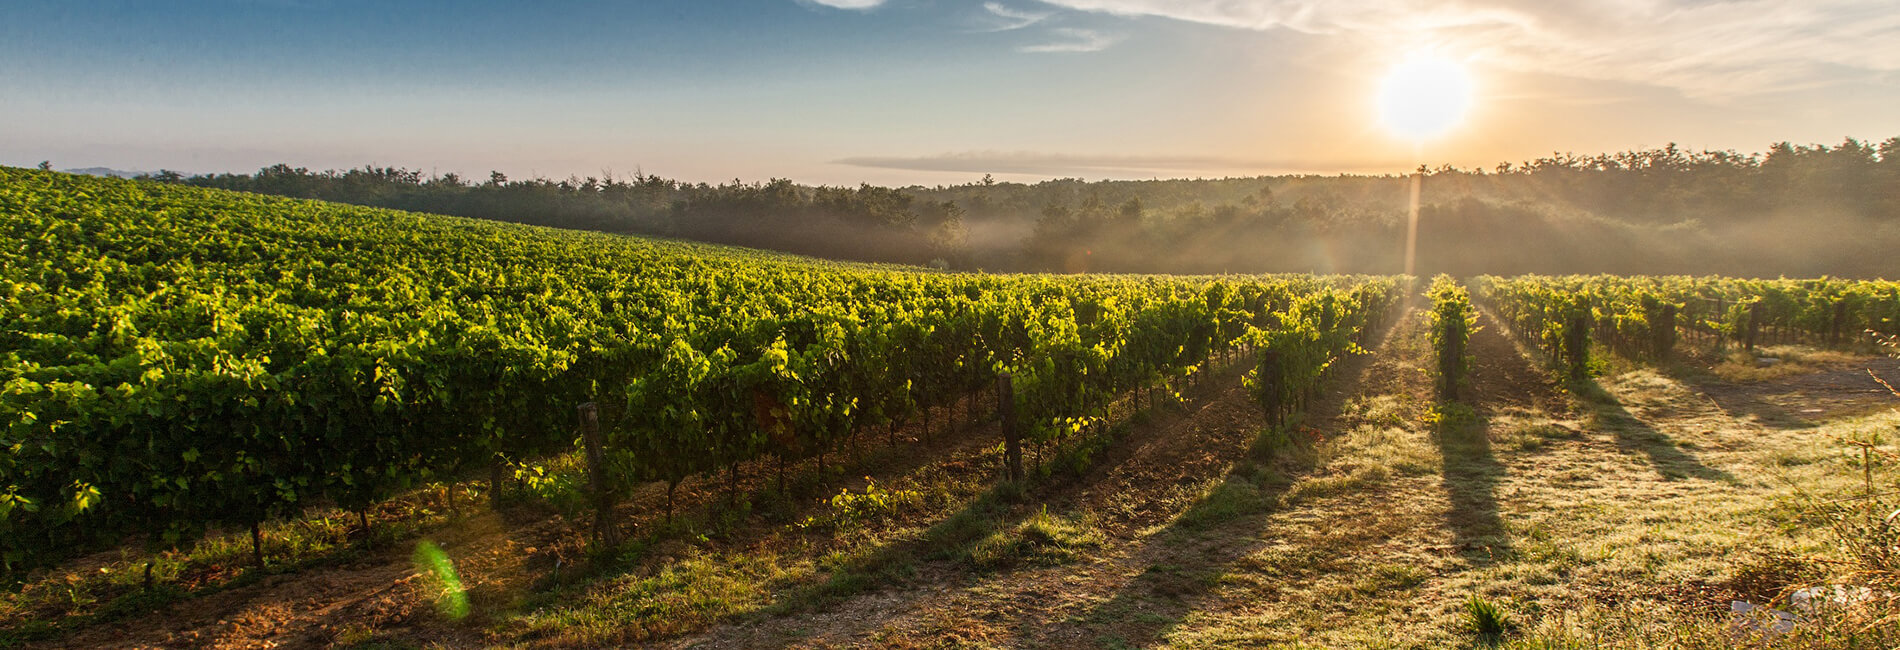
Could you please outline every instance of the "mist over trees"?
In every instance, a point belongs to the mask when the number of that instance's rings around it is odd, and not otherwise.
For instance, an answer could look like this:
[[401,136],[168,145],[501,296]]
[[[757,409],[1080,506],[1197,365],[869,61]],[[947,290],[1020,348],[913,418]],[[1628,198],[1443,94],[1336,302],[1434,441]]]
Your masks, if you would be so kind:
[[[959,185],[907,188],[802,186],[780,178],[762,183],[691,184],[647,175],[512,180],[496,172],[483,181],[388,167],[318,172],[276,164],[251,175],[149,175],[161,181],[568,228],[677,237],[843,259],[1010,271],[1201,273],[1307,272],[1388,273],[1401,271],[1410,177],[1402,175],[1283,176],[1192,180],[997,182],[990,178]],[[1665,148],[1589,156],[1563,154],[1484,169],[1422,168],[1418,273],[1568,273],[1895,276],[1894,245],[1900,242],[1900,137],[1875,145],[1850,138],[1837,146],[1777,144],[1760,154]]]
[[936,259],[947,265],[960,259],[960,208],[927,203],[899,190],[866,185],[856,188],[799,186],[781,178],[764,183],[691,184],[643,174],[620,179],[611,175],[560,180],[540,178],[513,180],[497,171],[477,182],[452,174],[425,177],[420,170],[382,167],[316,172],[279,163],[251,175],[231,174],[189,176],[166,172],[146,177],[166,182],[573,229],[676,237],[786,251],[828,258],[924,264]]

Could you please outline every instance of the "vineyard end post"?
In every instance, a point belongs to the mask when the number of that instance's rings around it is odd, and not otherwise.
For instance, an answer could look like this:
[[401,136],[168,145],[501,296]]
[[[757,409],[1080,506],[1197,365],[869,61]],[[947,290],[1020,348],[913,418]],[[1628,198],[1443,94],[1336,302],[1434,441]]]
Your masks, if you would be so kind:
[[1008,373],[1003,373],[998,376],[998,392],[1001,409],[1001,423],[1005,439],[1005,457],[1008,479],[1013,482],[1019,482],[1023,479],[1021,442],[1017,424],[1013,394],[1012,376]]
[[1758,300],[1750,305],[1745,343],[1745,349],[1750,352],[1754,351],[1764,308],[1763,303]]
[[594,538],[610,548],[618,544],[618,530],[613,521],[612,513],[613,505],[607,482],[605,463],[600,440],[598,406],[592,401],[577,406],[579,421],[587,462],[596,513]]
[[1263,406],[1267,412],[1270,424],[1275,427],[1283,426],[1286,408],[1282,386],[1281,355],[1277,349],[1269,349],[1262,353],[1258,377],[1264,397]]
[[1837,347],[1841,345],[1847,316],[1847,303],[1843,300],[1836,300],[1833,306],[1833,316],[1828,341],[1829,346]]
[[1660,321],[1655,328],[1656,338],[1654,354],[1658,361],[1668,361],[1671,355],[1676,341],[1677,323],[1677,307],[1672,304],[1667,304],[1662,307]]
[[[1716,308],[1715,311],[1715,321],[1718,325],[1728,323],[1728,314],[1726,300],[1720,296],[1715,299]],[[1720,356],[1725,350],[1725,342],[1726,337],[1720,329],[1715,330],[1715,353]],[[1729,336],[1735,334],[1730,331]]]
[[1572,317],[1565,332],[1565,355],[1570,377],[1576,380],[1582,380],[1588,377],[1588,345],[1591,323],[1588,315],[1579,314]]

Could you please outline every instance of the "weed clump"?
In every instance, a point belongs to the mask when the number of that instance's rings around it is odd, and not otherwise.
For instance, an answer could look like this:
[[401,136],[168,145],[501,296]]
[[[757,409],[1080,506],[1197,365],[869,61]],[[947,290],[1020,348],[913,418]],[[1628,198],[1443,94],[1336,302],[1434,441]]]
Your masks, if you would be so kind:
[[1477,594],[1470,595],[1464,604],[1463,613],[1465,628],[1478,637],[1481,642],[1494,645],[1502,641],[1503,637],[1515,624],[1510,615],[1497,604],[1485,599]]
[[1079,558],[1082,550],[1101,546],[1105,539],[1100,530],[1085,518],[1051,515],[1045,507],[1012,529],[999,529],[973,544],[968,551],[968,561],[977,568],[990,569],[1026,564],[1062,564]]

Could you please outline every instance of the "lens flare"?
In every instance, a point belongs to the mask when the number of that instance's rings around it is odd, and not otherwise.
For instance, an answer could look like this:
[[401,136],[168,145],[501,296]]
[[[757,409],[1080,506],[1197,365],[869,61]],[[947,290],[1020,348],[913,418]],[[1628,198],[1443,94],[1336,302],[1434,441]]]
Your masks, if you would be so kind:
[[418,573],[425,578],[428,590],[433,593],[437,609],[443,615],[452,620],[458,620],[467,616],[470,608],[468,597],[451,559],[440,547],[430,541],[424,540],[418,544],[412,558]]

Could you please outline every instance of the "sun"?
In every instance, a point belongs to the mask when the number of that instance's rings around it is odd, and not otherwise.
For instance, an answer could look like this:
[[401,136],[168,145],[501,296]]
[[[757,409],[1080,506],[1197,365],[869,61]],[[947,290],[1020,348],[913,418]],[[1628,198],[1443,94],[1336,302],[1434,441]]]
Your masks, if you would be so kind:
[[1380,84],[1377,104],[1381,121],[1386,128],[1396,135],[1417,142],[1440,136],[1457,126],[1471,106],[1474,84],[1466,68],[1456,61],[1433,55],[1411,57],[1393,67]]

